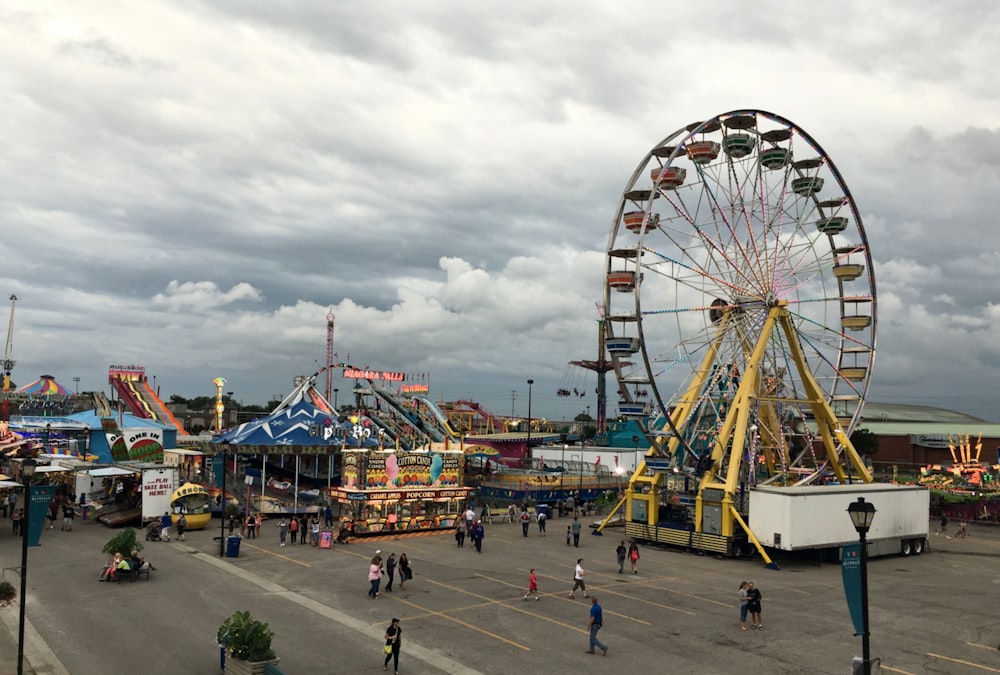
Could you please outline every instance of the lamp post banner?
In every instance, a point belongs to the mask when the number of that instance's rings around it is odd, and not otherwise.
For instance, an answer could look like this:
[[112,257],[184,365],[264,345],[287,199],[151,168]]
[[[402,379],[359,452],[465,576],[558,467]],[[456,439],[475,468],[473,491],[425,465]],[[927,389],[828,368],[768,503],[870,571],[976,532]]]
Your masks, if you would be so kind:
[[39,546],[40,536],[45,524],[45,520],[50,503],[55,494],[56,486],[52,485],[28,486],[28,497],[30,501],[28,531],[28,546]]
[[861,577],[862,553],[862,545],[858,543],[843,545],[841,549],[842,577],[844,590],[850,614],[855,630],[855,635],[864,635]]

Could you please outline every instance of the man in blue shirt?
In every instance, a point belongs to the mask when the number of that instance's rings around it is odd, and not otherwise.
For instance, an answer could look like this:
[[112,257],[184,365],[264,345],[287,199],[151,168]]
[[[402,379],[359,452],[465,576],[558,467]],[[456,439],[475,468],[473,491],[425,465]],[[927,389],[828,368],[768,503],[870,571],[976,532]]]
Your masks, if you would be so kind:
[[586,653],[591,654],[595,654],[595,647],[602,649],[602,655],[606,655],[609,648],[599,641],[597,634],[603,625],[603,615],[601,606],[598,604],[598,600],[596,596],[592,596],[592,605],[590,611],[589,627],[590,633],[590,647]]

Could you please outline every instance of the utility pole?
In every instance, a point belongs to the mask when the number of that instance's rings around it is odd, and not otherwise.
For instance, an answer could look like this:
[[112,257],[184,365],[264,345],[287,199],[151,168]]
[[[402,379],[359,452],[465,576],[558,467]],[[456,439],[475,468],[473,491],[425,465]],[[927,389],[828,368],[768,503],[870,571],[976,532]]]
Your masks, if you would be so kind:
[[515,402],[517,398],[517,394],[516,390],[511,390],[511,399],[512,403],[511,414],[512,419],[515,415]]

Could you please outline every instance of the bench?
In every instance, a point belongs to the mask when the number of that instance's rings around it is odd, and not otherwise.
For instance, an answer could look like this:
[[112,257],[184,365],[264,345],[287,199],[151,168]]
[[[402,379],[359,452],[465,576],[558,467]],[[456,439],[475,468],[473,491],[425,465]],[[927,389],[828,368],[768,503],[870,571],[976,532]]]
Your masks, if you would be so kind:
[[139,579],[144,575],[146,576],[146,580],[149,581],[150,577],[151,569],[149,565],[144,565],[140,568],[132,568],[128,570],[123,570],[119,569],[115,575],[115,580],[119,583],[126,578],[131,581],[134,582]]

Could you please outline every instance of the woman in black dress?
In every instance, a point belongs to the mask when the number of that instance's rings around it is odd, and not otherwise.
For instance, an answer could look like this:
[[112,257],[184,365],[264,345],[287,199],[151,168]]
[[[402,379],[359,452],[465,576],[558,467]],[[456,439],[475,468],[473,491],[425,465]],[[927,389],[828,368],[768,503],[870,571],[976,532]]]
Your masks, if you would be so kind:
[[408,559],[405,553],[401,553],[398,564],[400,575],[400,582],[399,586],[401,590],[405,588],[405,582],[411,578],[412,578],[412,573]]

